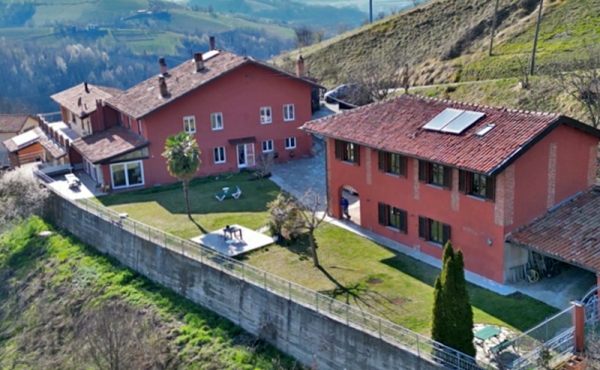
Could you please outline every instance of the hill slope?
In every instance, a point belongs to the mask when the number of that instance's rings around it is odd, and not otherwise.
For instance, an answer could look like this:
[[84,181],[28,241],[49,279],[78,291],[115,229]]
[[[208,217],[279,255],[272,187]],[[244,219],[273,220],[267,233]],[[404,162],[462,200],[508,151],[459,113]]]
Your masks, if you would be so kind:
[[[40,231],[53,229],[49,224],[37,218],[31,218],[0,238],[0,369],[93,369],[99,367],[92,361],[87,361],[86,341],[81,339],[81,317],[88,318],[97,308],[108,302],[135,312],[135,317],[151,326],[152,332],[149,343],[158,344],[151,353],[134,359],[137,366],[124,367],[132,370],[169,369],[271,369],[275,370],[298,369],[293,361],[226,320],[158,286],[107,257],[99,255],[94,249],[83,245],[67,235],[55,234],[47,238],[38,237]],[[104,338],[100,335],[93,338]]]
[[[521,73],[519,59],[526,64],[531,49],[539,0],[500,0],[494,54],[491,58],[487,54],[495,0],[436,0],[414,9],[408,10],[391,17],[302,50],[297,50],[278,58],[276,62],[290,67],[298,53],[302,53],[311,74],[330,86],[343,82],[343,71],[351,64],[364,64],[375,53],[380,53],[390,58],[399,58],[409,63],[413,69],[412,83],[417,85],[483,79],[514,77]],[[541,68],[552,60],[559,58],[567,58],[571,53],[584,50],[585,46],[600,42],[600,0],[546,0],[538,47],[538,60],[537,65]]]

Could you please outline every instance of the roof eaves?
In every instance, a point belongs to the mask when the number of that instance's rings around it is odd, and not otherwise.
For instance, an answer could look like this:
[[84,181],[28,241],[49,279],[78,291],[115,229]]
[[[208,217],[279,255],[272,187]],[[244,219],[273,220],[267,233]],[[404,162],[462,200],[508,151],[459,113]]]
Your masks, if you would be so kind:
[[135,147],[131,149],[113,156],[101,159],[94,162],[91,163],[93,164],[106,164],[111,160],[118,157],[126,155],[133,152],[144,148],[149,146],[151,142],[147,141],[146,142]]
[[268,63],[251,58],[247,59],[254,64],[271,70],[277,73],[279,73],[299,81],[321,89],[326,89],[326,87],[302,77],[300,77],[294,74],[279,68]]

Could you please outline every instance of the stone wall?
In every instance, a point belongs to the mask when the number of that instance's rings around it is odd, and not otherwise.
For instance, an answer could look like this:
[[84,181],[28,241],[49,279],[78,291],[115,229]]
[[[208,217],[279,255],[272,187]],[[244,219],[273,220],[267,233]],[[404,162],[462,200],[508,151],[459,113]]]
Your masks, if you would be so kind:
[[438,365],[351,326],[321,314],[316,311],[232,275],[224,271],[160,246],[124,229],[53,194],[49,203],[48,216],[60,227],[69,231],[85,243],[115,258],[125,265],[139,272],[153,281],[166,287],[230,320],[252,334],[261,336],[276,347],[307,365],[316,364],[317,370],[420,369],[425,370],[442,369]]

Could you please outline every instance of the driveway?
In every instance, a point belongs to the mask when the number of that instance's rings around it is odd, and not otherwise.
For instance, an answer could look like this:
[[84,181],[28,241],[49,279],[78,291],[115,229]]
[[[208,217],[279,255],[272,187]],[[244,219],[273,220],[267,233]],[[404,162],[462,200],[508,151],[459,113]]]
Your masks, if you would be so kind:
[[272,175],[270,179],[283,189],[291,194],[300,200],[306,192],[311,190],[319,194],[320,199],[326,199],[326,182],[325,159],[325,144],[323,140],[313,137],[313,147],[311,151],[314,156],[310,158],[296,160],[274,166],[272,170]]

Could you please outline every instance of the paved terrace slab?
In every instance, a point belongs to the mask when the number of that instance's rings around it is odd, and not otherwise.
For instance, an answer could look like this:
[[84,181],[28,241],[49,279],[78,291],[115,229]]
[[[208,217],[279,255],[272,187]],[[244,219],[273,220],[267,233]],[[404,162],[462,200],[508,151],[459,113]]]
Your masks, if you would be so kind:
[[241,238],[238,236],[228,240],[225,239],[223,229],[217,230],[207,234],[193,238],[191,240],[224,255],[231,257],[237,256],[263,247],[274,243],[276,241],[273,238],[261,233],[239,225],[231,225],[232,228],[237,228],[241,230]]

